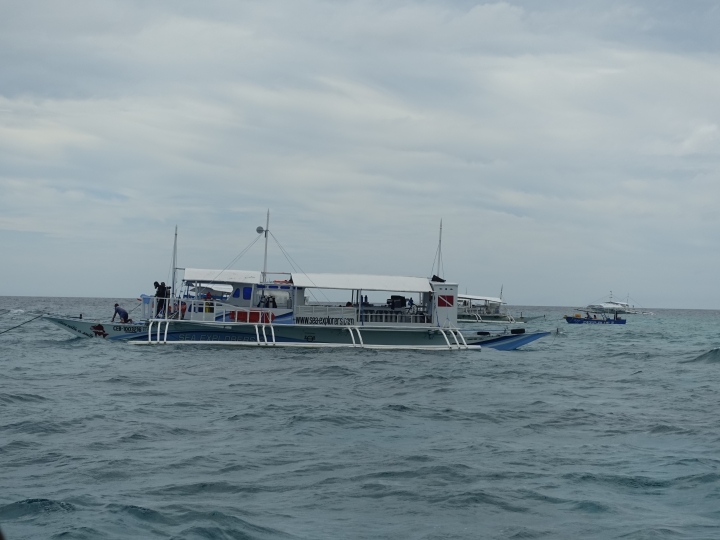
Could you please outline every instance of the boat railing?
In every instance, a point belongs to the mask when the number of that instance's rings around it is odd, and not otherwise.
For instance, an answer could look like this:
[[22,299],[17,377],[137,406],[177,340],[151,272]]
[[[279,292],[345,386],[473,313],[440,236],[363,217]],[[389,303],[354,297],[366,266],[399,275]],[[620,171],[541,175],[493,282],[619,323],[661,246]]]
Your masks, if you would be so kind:
[[150,320],[180,320],[200,322],[251,323],[270,324],[274,318],[274,314],[270,310],[259,308],[241,307],[211,299],[169,298],[153,298],[151,302],[143,303],[143,316]]
[[502,315],[506,315],[505,310],[500,308],[492,308],[485,306],[472,305],[474,306],[461,306],[457,309],[459,314],[465,314],[473,316],[476,315],[482,316],[484,315],[493,316]]
[[[274,317],[273,311],[263,308],[242,307],[211,299],[171,298],[153,298],[149,301],[143,303],[143,318],[150,320],[180,320],[198,322],[248,323],[272,324]],[[433,321],[428,314],[420,310],[390,310],[372,309],[359,311],[355,306],[350,307],[322,305],[296,306],[294,314],[295,320],[300,323],[303,318],[307,320],[306,324],[312,324],[317,319],[345,319],[356,324],[429,324]]]
[[430,317],[424,313],[417,313],[393,311],[377,311],[363,312],[360,318],[361,322],[365,324],[371,323],[382,324],[427,324],[432,322]]
[[340,306],[318,305],[305,305],[303,306],[296,306],[295,310],[295,317],[330,318],[343,318],[356,320],[357,316],[357,308],[348,306],[346,307]]
[[389,310],[366,308],[359,310],[354,306],[350,307],[319,305],[307,305],[295,307],[295,316],[297,321],[300,318],[339,318],[356,320],[360,324],[427,324],[432,322],[430,316],[419,310],[409,311],[411,310]]
[[146,320],[159,319],[173,319],[177,318],[177,313],[181,312],[182,307],[179,299],[175,298],[153,297],[143,296],[141,300],[141,317]]

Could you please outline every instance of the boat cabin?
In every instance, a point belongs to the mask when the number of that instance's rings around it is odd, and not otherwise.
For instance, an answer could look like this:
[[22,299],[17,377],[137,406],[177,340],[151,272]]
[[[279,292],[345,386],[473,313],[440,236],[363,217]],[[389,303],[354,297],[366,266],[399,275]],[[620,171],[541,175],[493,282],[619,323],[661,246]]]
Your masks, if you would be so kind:
[[458,309],[462,312],[469,312],[476,313],[480,315],[501,315],[503,310],[502,306],[506,304],[501,298],[460,294],[458,297]]
[[[282,275],[288,279],[262,282],[262,273],[257,271],[189,269],[185,270],[180,298],[170,301],[168,317],[198,321],[239,322],[306,325],[343,326],[355,325],[394,326],[419,325],[449,327],[457,324],[457,284],[430,280],[429,278],[358,274],[321,274],[294,273]],[[344,303],[310,301],[308,294],[312,289],[349,291],[351,300]],[[385,303],[368,303],[366,292],[388,292]],[[419,300],[415,301],[411,295],[416,295]]]

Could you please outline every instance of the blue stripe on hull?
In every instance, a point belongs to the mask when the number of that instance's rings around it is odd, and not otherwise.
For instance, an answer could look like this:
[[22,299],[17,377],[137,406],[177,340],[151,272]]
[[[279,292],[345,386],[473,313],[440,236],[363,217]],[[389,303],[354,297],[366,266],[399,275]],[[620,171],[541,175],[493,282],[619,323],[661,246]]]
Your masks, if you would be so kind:
[[479,343],[480,346],[505,351],[514,350],[522,346],[537,340],[550,334],[550,332],[536,332],[538,333],[528,334],[504,335],[488,340],[483,341]]

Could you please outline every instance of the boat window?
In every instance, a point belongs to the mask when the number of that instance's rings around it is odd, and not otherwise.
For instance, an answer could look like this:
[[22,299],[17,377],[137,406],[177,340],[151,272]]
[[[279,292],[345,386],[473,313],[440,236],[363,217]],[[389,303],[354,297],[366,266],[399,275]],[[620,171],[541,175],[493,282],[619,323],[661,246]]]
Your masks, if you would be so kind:
[[243,290],[243,299],[246,300],[250,300],[252,297],[252,287],[244,287]]
[[240,294],[240,289],[238,288],[236,288],[233,293],[232,297],[235,298],[239,298]]

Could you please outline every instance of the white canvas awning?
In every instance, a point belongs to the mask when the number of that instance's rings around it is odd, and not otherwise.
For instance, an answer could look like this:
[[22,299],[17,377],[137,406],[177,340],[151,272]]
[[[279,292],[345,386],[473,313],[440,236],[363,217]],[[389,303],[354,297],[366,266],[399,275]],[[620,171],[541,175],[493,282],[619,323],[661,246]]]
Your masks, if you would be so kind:
[[419,292],[431,292],[432,289],[428,278],[414,277],[358,274],[334,274],[316,273],[312,274],[292,273],[293,284],[297,287],[327,289],[359,290],[370,291]]
[[233,285],[228,284],[206,283],[198,283],[196,287],[192,287],[195,292],[208,289],[218,292],[225,293],[232,293],[234,288]]
[[260,283],[261,279],[261,272],[257,271],[231,270],[197,269],[191,268],[185,268],[184,280],[192,282],[201,282],[205,284],[210,283]]
[[501,304],[505,302],[500,298],[480,296],[464,294],[458,294],[458,299],[465,299],[479,301],[484,301]]

